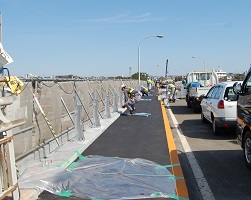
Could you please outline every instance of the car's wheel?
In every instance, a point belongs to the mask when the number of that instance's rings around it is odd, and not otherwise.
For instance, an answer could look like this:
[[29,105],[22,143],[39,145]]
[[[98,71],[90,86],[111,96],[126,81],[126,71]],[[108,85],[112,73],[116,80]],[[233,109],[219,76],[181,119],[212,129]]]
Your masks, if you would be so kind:
[[192,107],[191,102],[191,100],[190,102],[188,98],[187,103],[187,107],[190,108]]
[[192,107],[189,101],[187,103],[187,107],[190,108]]
[[212,120],[213,130],[213,134],[215,135],[219,135],[221,132],[221,128],[217,126],[215,119]]
[[201,111],[201,122],[203,123],[207,123],[207,119],[205,118],[203,113]]
[[244,146],[243,150],[244,154],[245,162],[249,170],[251,170],[251,132],[249,131],[247,131],[244,138]]
[[192,105],[193,109],[193,113],[197,113],[198,111],[196,105],[197,104],[193,102],[193,107]]
[[193,112],[196,113],[200,113],[201,111],[201,106],[197,103],[193,103]]

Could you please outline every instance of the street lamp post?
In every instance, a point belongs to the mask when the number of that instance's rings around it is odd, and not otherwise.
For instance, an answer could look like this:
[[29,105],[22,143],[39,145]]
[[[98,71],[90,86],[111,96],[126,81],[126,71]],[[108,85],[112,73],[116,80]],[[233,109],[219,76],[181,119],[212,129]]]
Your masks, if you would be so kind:
[[163,35],[153,35],[155,36],[150,36],[146,37],[139,42],[138,49],[138,83],[140,87],[140,44],[146,39],[153,37],[163,38]]
[[131,71],[132,67],[129,67],[129,77],[131,80]]
[[205,64],[205,59],[202,58],[197,56],[198,57],[192,56],[192,58],[199,58],[203,60],[204,62],[204,71],[206,71]]

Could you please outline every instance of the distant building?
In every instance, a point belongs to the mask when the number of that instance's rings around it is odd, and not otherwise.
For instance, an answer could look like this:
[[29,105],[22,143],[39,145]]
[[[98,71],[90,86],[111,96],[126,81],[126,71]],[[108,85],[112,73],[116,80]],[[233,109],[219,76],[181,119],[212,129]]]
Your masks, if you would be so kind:
[[38,78],[38,76],[36,75],[31,74],[27,74],[26,73],[25,78],[29,79]]
[[226,72],[222,70],[217,70],[215,71],[219,79],[225,79],[223,78],[227,77],[227,72]]

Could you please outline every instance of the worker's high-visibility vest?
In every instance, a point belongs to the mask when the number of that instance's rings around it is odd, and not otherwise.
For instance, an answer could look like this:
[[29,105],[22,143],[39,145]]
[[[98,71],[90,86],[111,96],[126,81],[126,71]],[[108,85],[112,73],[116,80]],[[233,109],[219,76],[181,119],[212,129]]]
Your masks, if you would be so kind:
[[142,89],[146,91],[148,91],[148,89],[146,87],[142,86],[141,87]]
[[130,88],[128,95],[129,99],[134,93],[134,89],[132,88]]
[[169,86],[169,88],[171,88],[175,87],[175,85],[170,83]]

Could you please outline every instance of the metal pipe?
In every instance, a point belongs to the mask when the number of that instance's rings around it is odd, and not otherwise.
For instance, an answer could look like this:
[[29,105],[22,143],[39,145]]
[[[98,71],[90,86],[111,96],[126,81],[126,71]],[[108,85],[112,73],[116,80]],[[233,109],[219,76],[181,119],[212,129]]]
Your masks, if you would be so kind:
[[25,132],[31,130],[36,126],[34,125],[29,127],[28,127],[24,129],[18,131],[14,133],[13,132],[13,136],[15,136]]
[[72,117],[67,107],[66,106],[66,105],[62,97],[61,98],[61,102],[62,102],[65,109],[66,109],[67,113],[71,120],[74,126],[74,122]]
[[84,105],[81,100],[75,88],[74,89],[75,93],[77,96],[81,104],[84,109],[86,114],[92,125],[93,125],[93,123],[89,115],[89,114],[84,106]]
[[[36,147],[31,149],[23,154],[20,155],[16,157],[16,161],[17,161],[27,156],[32,153],[48,144],[54,140],[54,138],[52,138],[48,140],[40,144],[38,144],[40,145]],[[76,127],[74,126],[64,131],[57,136],[59,137],[72,130]]]

